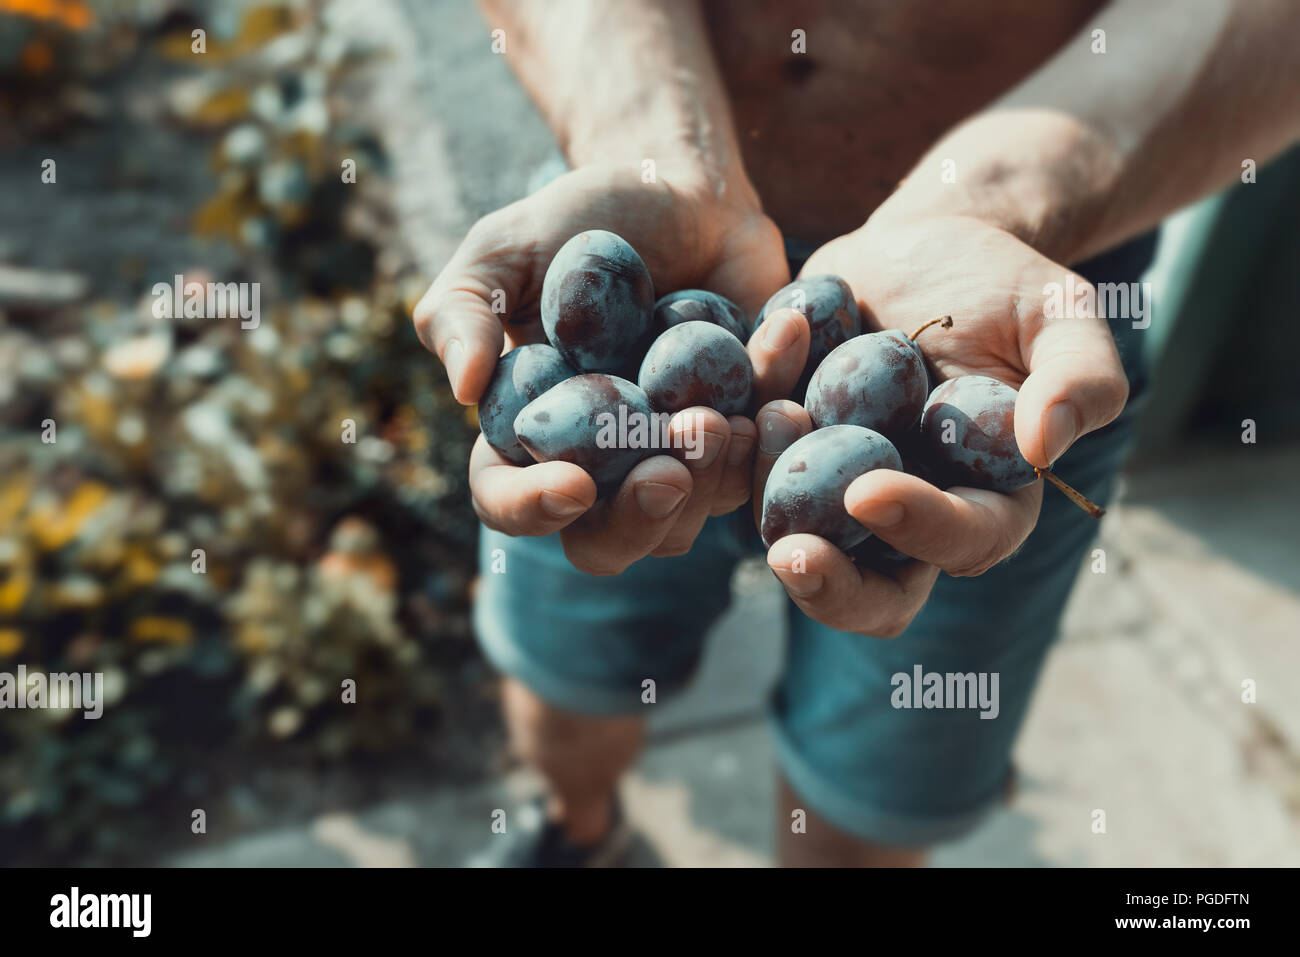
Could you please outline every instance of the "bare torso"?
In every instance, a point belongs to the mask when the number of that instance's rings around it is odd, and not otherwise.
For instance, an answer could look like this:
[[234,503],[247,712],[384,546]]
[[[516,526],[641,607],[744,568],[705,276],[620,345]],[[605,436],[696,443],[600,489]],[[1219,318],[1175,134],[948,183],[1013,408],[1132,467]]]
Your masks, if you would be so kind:
[[[809,240],[824,240],[858,227],[943,132],[1006,91],[1048,59],[1104,4],[1099,0],[710,0],[704,4],[719,64],[730,93],[747,169],[770,213],[787,235]],[[807,53],[792,53],[792,30],[805,30]]]

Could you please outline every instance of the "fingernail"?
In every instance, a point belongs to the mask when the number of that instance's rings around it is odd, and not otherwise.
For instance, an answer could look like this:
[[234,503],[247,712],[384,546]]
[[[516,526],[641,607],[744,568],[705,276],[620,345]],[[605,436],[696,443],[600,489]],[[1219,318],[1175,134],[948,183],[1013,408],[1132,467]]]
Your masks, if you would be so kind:
[[798,336],[798,326],[793,317],[787,314],[779,314],[767,320],[763,340],[765,346],[774,351],[782,351],[793,345]]
[[701,471],[706,469],[715,462],[722,449],[725,441],[721,436],[701,430],[696,432],[693,438],[694,446],[694,455],[693,459],[688,453],[687,461],[690,468],[695,471]]
[[457,390],[460,380],[465,353],[462,343],[457,339],[453,338],[448,341],[443,353],[443,361],[453,393]]
[[570,519],[586,511],[588,507],[579,501],[561,493],[550,490],[543,490],[539,496],[539,501],[542,511],[549,517],[553,519]]
[[759,444],[762,451],[770,455],[778,455],[791,445],[798,437],[798,428],[791,420],[780,413],[772,411],[761,412],[756,423],[759,433]]
[[686,493],[675,487],[661,483],[643,482],[637,486],[634,493],[638,505],[644,513],[655,519],[662,519],[668,517],[686,497]]
[[774,568],[773,570],[779,579],[789,592],[798,597],[809,597],[815,594],[822,588],[824,579],[820,574],[799,573],[786,569]]
[[854,510],[854,517],[863,524],[876,527],[889,527],[899,524],[904,518],[904,509],[900,503],[889,501],[868,501],[859,504]]
[[729,467],[738,467],[746,463],[752,451],[753,443],[751,438],[746,435],[737,435],[733,433],[728,450],[727,463]]
[[1054,463],[1078,437],[1080,429],[1079,416],[1069,401],[1061,401],[1050,407],[1044,416],[1043,429],[1043,443],[1049,464]]

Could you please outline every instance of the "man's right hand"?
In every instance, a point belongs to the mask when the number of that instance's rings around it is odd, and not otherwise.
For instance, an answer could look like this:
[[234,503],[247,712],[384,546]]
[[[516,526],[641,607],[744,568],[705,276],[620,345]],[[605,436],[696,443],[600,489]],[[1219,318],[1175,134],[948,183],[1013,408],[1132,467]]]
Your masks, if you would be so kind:
[[[542,340],[538,308],[545,270],[561,244],[585,229],[607,229],[627,240],[647,264],[658,296],[682,288],[705,288],[729,297],[753,316],[769,295],[790,280],[780,233],[759,207],[752,190],[720,191],[707,178],[661,166],[655,183],[643,183],[638,168],[591,166],[566,174],[538,192],[479,220],[414,310],[414,324],[422,343],[443,360],[456,399],[467,405],[478,401],[504,348]],[[595,483],[580,467],[559,461],[518,468],[495,452],[480,435],[470,458],[470,484],[475,511],[487,526],[511,535],[541,536],[559,531],[569,560],[579,569],[594,574],[616,574],[645,555],[675,555],[687,552],[708,516],[730,512],[748,500],[757,433],[753,421],[697,407],[674,416],[670,429],[695,430],[689,441],[672,443],[678,454],[654,456],[636,465],[617,492],[597,505]],[[804,317],[788,310],[768,318],[748,347],[755,370],[758,405],[787,395],[803,369],[810,335]],[[681,449],[702,449],[703,455],[687,459]],[[505,313],[493,312],[493,304],[504,301]]]

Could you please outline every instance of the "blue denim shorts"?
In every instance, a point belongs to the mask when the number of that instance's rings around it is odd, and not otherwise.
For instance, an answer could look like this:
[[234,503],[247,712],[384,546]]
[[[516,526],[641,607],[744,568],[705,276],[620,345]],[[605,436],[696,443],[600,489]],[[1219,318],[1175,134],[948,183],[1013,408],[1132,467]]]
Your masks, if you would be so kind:
[[[787,641],[784,670],[770,698],[770,722],[781,772],[806,805],[845,831],[882,844],[918,847],[961,836],[1001,799],[1011,770],[1011,751],[1076,576],[1086,567],[1098,524],[1062,496],[1047,489],[1036,529],[1017,553],[979,578],[938,578],[929,601],[903,635],[887,641],[834,630],[811,620],[786,599]],[[523,682],[542,698],[568,711],[601,715],[643,713],[642,681],[653,677],[660,701],[683,688],[692,676],[710,626],[728,609],[732,571],[741,557],[764,554],[747,508],[710,520],[688,554],[672,558],[644,558],[616,577],[592,577],[569,566],[558,538],[512,538],[484,529],[480,541],[481,586],[475,609],[475,628],[484,652],[497,668]],[[1079,440],[1059,462],[1060,473],[1098,504],[1110,501],[1144,387],[1141,342],[1129,319],[1110,322],[1133,389],[1129,405],[1116,422]],[[925,672],[998,674],[997,717],[983,719],[978,708],[895,708],[896,674],[914,675],[917,665]],[[1076,268],[1091,281],[1136,281],[1153,256],[1156,237],[1151,233]],[[493,554],[504,554],[506,574],[493,574]]]

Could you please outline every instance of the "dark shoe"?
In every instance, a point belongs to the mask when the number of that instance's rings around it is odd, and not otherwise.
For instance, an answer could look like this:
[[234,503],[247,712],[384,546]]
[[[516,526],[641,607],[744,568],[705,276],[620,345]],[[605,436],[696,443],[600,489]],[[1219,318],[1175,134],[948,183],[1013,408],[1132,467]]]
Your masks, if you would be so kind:
[[538,868],[619,866],[629,847],[631,836],[619,802],[615,801],[612,824],[606,836],[591,846],[577,846],[570,843],[559,824],[547,819],[542,799],[536,799],[519,810],[508,824],[506,832],[494,835],[488,847],[470,857],[465,864],[472,867]]

